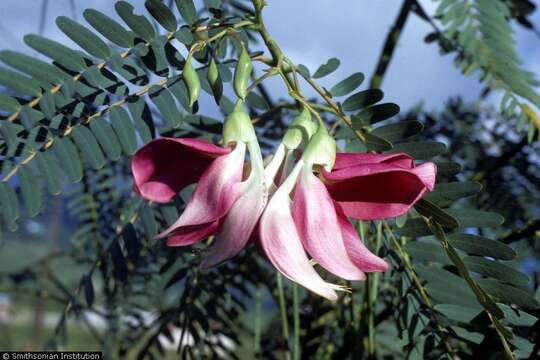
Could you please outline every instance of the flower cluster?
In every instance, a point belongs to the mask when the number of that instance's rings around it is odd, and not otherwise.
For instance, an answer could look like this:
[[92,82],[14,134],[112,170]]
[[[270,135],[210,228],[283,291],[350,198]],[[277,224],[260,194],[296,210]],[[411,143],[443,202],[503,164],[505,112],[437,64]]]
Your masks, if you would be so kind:
[[[168,246],[186,246],[194,244],[210,236],[215,236],[212,244],[204,254],[201,266],[205,268],[216,265],[236,255],[250,242],[256,243],[264,252],[272,264],[285,276],[312,291],[330,300],[337,299],[336,291],[342,287],[323,280],[313,266],[314,262],[335,275],[348,280],[364,280],[366,272],[379,272],[388,270],[387,263],[367,249],[349,219],[372,220],[396,217],[408,211],[426,192],[434,188],[436,166],[430,162],[415,166],[414,160],[406,154],[338,153],[335,141],[323,126],[318,127],[312,122],[309,111],[304,109],[293,122],[271,160],[265,166],[252,124],[240,101],[224,123],[224,148],[196,139],[160,138],[149,143],[136,153],[132,162],[135,191],[144,198],[159,203],[167,202],[188,185],[196,183],[196,187],[184,211],[174,224],[156,237],[160,239],[166,238]],[[249,152],[249,163],[244,162]]]

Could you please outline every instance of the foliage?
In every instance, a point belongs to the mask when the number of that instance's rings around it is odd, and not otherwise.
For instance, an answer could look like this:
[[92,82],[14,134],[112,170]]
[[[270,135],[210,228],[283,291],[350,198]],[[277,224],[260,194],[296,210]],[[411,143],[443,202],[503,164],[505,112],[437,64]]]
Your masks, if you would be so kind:
[[450,1],[441,0],[436,14],[445,28],[443,32],[434,33],[428,36],[428,41],[438,39],[447,50],[457,52],[456,64],[464,74],[473,74],[479,71],[479,78],[489,90],[502,90],[504,94],[500,104],[501,111],[511,115],[517,111],[520,115],[520,120],[517,125],[519,129],[527,128],[530,142],[540,127],[539,117],[537,113],[540,108],[540,98],[535,89],[540,84],[532,73],[524,69],[517,54],[514,33],[510,23],[511,15],[511,9],[529,6],[526,1],[511,1],[507,2],[500,0],[492,1],[478,0]]
[[[84,274],[72,284],[66,284],[50,266],[48,256],[21,269],[0,274],[0,284],[11,291],[22,291],[38,298],[48,295],[61,304],[61,316],[45,348],[58,349],[69,334],[68,321],[95,313],[107,320],[103,335],[91,331],[108,357],[155,358],[164,357],[163,338],[173,339],[174,329],[180,329],[179,353],[186,358],[212,357],[239,358],[238,347],[262,357],[349,358],[397,357],[408,358],[497,357],[534,358],[539,349],[538,274],[531,282],[520,263],[525,253],[538,258],[538,246],[534,241],[538,215],[538,143],[530,143],[510,126],[530,118],[529,134],[535,131],[537,115],[522,99],[539,108],[540,104],[532,75],[521,68],[508,20],[512,15],[526,23],[526,16],[500,0],[492,7],[484,1],[442,1],[437,14],[446,28],[437,34],[439,43],[458,53],[457,61],[465,72],[478,68],[487,87],[504,89],[501,115],[488,108],[474,108],[456,99],[441,113],[429,113],[417,108],[398,118],[399,105],[383,102],[383,91],[373,87],[362,88],[365,76],[357,71],[327,90],[316,82],[336,70],[341,62],[332,57],[313,72],[286,57],[264,26],[261,0],[249,2],[206,0],[198,11],[191,0],[176,0],[174,5],[155,0],[147,0],[142,16],[129,2],[118,1],[114,8],[125,25],[91,8],[83,12],[87,25],[62,16],[56,25],[81,48],[77,50],[38,35],[25,36],[26,45],[50,59],[51,63],[9,50],[0,51],[0,84],[6,88],[0,94],[1,229],[14,231],[28,217],[49,213],[52,197],[65,193],[68,212],[77,225],[70,242],[56,256],[72,258],[84,266]],[[191,99],[182,74],[188,58],[195,67],[204,95],[215,99],[221,117],[231,111],[233,70],[245,46],[257,67],[246,100],[265,153],[272,149],[302,105],[317,111],[347,151],[405,152],[421,161],[432,159],[439,165],[437,189],[423,198],[408,214],[395,220],[358,223],[358,230],[370,248],[391,262],[391,272],[370,275],[365,283],[344,284],[353,288],[334,305],[277,278],[254,247],[218,268],[205,271],[198,269],[199,255],[206,247],[171,249],[151,238],[176,220],[185,205],[186,193],[180,194],[171,205],[148,204],[132,194],[129,161],[138,147],[159,136],[200,137],[219,143],[222,123],[211,111]],[[282,79],[290,96],[276,101],[264,87],[264,80],[275,75]],[[299,89],[299,82],[314,89],[318,98],[306,98]],[[406,11],[422,12],[408,0]],[[380,84],[387,64],[376,71]],[[207,75],[212,67],[217,67],[219,77]],[[245,321],[246,313],[253,314],[255,321]],[[491,195],[496,190],[508,197]],[[273,315],[279,306],[281,317]]]

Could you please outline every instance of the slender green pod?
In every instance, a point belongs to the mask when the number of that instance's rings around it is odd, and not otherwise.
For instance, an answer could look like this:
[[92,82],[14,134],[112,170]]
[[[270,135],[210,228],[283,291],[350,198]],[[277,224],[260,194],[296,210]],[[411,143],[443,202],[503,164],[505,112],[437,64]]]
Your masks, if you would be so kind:
[[213,57],[210,62],[207,74],[207,79],[210,85],[215,101],[219,104],[223,91],[223,86],[222,81],[220,77],[217,65]]
[[234,89],[236,94],[240,99],[245,100],[247,95],[248,83],[253,66],[251,59],[245,47],[242,44],[242,49],[235,69],[234,78]]
[[201,86],[200,81],[198,75],[196,71],[191,63],[191,54],[189,54],[186,60],[183,70],[183,80],[188,91],[189,98],[189,102],[190,108],[196,102],[200,94]]

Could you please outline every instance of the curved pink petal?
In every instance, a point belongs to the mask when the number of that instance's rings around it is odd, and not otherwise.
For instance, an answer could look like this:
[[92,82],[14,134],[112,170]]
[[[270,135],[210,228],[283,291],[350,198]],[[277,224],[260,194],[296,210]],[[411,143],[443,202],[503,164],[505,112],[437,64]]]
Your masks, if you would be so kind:
[[364,272],[383,272],[388,270],[389,266],[384,260],[374,254],[367,248],[359,237],[357,232],[338,203],[334,203],[346,251],[350,259],[358,268]]
[[136,152],[132,160],[131,166],[134,179],[134,190],[143,197],[149,200],[161,203],[169,201],[186,186],[197,181],[210,164],[218,157],[229,153],[230,149],[219,147],[202,140],[194,139],[161,138],[151,141]]
[[432,188],[435,180],[436,168],[433,163],[426,163],[412,169],[407,169],[391,164],[380,163],[378,164],[362,165],[345,168],[330,172],[323,171],[322,174],[331,197],[341,205],[347,216],[364,220],[373,220],[399,216],[407,211],[421,198],[424,193]]
[[219,219],[214,221],[214,222],[196,225],[180,227],[175,231],[173,231],[171,236],[167,240],[167,245],[172,247],[179,246],[187,246],[192,245],[207,237],[215,234],[219,226]]
[[172,233],[184,231],[180,228],[189,226],[212,223],[225,215],[241,193],[234,185],[240,183],[242,179],[243,167],[246,145],[240,142],[230,154],[222,156],[214,160],[212,164],[208,167],[201,177],[192,196],[185,209],[177,221],[166,230],[157,236],[156,239],[164,238]]
[[385,163],[391,164],[405,168],[410,168],[414,167],[414,161],[410,156],[404,153],[388,154],[364,153],[336,153],[336,159],[333,170],[337,170],[353,166],[370,164]]
[[427,162],[420,165],[411,170],[412,172],[417,175],[424,184],[428,192],[429,191],[433,191],[435,185],[437,169],[435,164],[431,162]]
[[257,178],[251,178],[237,186],[244,188],[238,191],[243,193],[232,206],[227,214],[224,218],[220,229],[213,244],[208,251],[203,259],[201,264],[202,268],[207,268],[215,265],[233,257],[239,253],[247,244],[266,204],[268,194],[261,181]]
[[326,282],[320,277],[311,264],[304,250],[297,230],[292,217],[290,200],[287,193],[278,190],[271,199],[262,215],[259,226],[260,243],[270,262],[285,276],[291,280],[320,295],[332,301],[338,300],[335,290],[341,290],[340,286]]
[[365,275],[349,258],[341,235],[341,231],[333,201],[323,183],[312,173],[311,169],[305,168],[297,184],[294,196],[292,214],[301,239],[307,251],[322,267],[338,276],[348,280],[365,280]]

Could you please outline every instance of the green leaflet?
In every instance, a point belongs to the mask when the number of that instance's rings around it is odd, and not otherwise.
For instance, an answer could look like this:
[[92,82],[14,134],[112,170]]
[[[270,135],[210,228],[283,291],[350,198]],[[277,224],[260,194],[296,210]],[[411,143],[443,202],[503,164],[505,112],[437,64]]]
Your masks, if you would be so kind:
[[38,80],[54,84],[62,84],[69,76],[57,67],[41,60],[36,59],[27,55],[13,51],[7,50],[2,50],[0,53],[0,60],[11,67],[21,72],[29,75]]
[[446,152],[446,147],[444,143],[433,141],[419,141],[417,142],[410,142],[395,144],[393,148],[389,153],[397,153],[404,152],[408,154],[412,157],[416,159],[427,160],[438,155],[442,154]]
[[513,260],[517,254],[512,248],[500,242],[479,236],[468,234],[456,233],[458,234],[452,234],[448,236],[448,241],[455,247],[469,254],[491,257],[503,260]]
[[134,7],[126,1],[119,1],[115,3],[115,8],[118,14],[122,19],[134,33],[146,41],[151,42],[155,38],[156,34],[154,29],[152,25],[147,18],[141,15],[134,15]]
[[127,111],[120,107],[113,107],[110,112],[110,117],[112,126],[117,136],[120,141],[121,146],[125,154],[129,156],[135,153],[137,149],[136,130]]
[[423,130],[423,126],[420,122],[413,120],[409,121],[401,121],[397,123],[393,124],[386,125],[375,128],[372,132],[372,134],[391,142],[398,141],[415,135],[419,133]]
[[197,13],[196,9],[192,0],[175,0],[176,5],[183,19],[190,25],[192,25],[198,20]]
[[414,261],[419,262],[434,262],[446,265],[452,264],[449,260],[444,251],[440,245],[436,243],[429,243],[416,241],[408,242],[405,248],[408,254],[410,254]]
[[2,93],[0,93],[0,110],[8,111],[13,113],[14,112],[18,111],[20,109],[20,105],[16,99],[12,97]]
[[474,182],[450,182],[446,183],[438,183],[434,191],[426,194],[423,198],[435,203],[439,204],[439,206],[446,206],[451,204],[452,202],[461,198],[473,195],[477,193],[481,190],[481,184]]
[[19,94],[35,97],[39,96],[41,93],[41,89],[39,85],[36,81],[14,72],[0,67],[0,84],[15,91],[21,93]]
[[317,79],[328,75],[333,72],[338,68],[340,64],[340,60],[336,58],[330,58],[326,63],[322,65],[317,69],[313,75],[313,78]]
[[504,218],[500,215],[493,212],[489,212],[473,209],[448,209],[447,212],[451,215],[457,219],[461,227],[493,227],[501,225],[504,221]]
[[61,16],[56,19],[57,26],[71,39],[92,56],[102,59],[108,59],[111,55],[111,51],[107,44],[100,39],[99,37],[82,25],[74,21],[67,17]]
[[347,95],[353,91],[361,85],[365,77],[363,73],[354,73],[348,77],[338,83],[331,88],[330,92],[333,97],[338,97]]
[[84,18],[89,24],[111,42],[123,48],[128,48],[133,46],[134,36],[113,19],[98,11],[93,9],[86,9],[83,13]]
[[480,279],[478,282],[486,292],[492,296],[498,301],[506,304],[519,306],[528,309],[536,309],[540,306],[538,302],[528,291],[505,284],[501,283],[494,279]]
[[92,167],[96,170],[102,168],[105,164],[105,158],[94,136],[90,130],[86,127],[82,125],[78,125],[73,128],[73,138],[77,146],[78,146],[84,157]]
[[38,35],[26,35],[24,38],[25,43],[36,51],[52,59],[68,69],[76,72],[80,72],[87,68],[87,66],[81,53],[67,47],[57,42]]
[[[383,98],[383,92],[378,89],[369,89],[362,91],[358,92],[350,96],[343,102],[342,107],[344,111],[352,111],[359,110],[368,106],[375,104]],[[356,126],[363,126],[369,124],[369,119],[364,119],[363,117],[356,120],[357,124]],[[353,122],[355,117],[353,116]]]
[[19,205],[17,197],[15,192],[6,182],[0,181],[0,203],[1,207],[0,212],[5,223],[10,230],[16,230],[16,225],[15,221],[19,218]]
[[111,125],[107,121],[104,117],[95,117],[90,123],[90,128],[104,151],[107,157],[112,160],[118,160],[121,155],[121,149],[120,145]]
[[457,219],[450,215],[450,214],[433,203],[425,199],[420,199],[414,206],[416,210],[420,214],[432,219],[441,225],[446,228],[455,228],[459,227],[459,223]]
[[[172,128],[176,128],[180,123],[182,116],[178,109],[173,97],[168,89],[156,87],[150,90],[150,99],[156,106],[159,110],[168,126]],[[173,93],[178,96],[176,92]]]
[[41,188],[40,178],[36,176],[34,172],[33,172],[28,165],[24,165],[19,168],[18,174],[20,183],[22,197],[24,201],[28,214],[31,217],[38,215],[41,209],[43,201],[42,186]]
[[473,272],[480,274],[486,277],[494,278],[502,282],[508,283],[518,287],[526,287],[529,282],[529,278],[524,274],[500,262],[486,259],[485,257],[469,256],[463,259],[463,260],[468,269]]
[[148,106],[143,98],[140,98],[135,101],[128,102],[128,109],[134,122],[136,129],[142,140],[144,144],[148,142],[154,137],[154,127],[150,110]]
[[145,2],[145,6],[150,13],[164,28],[170,32],[174,32],[177,27],[177,22],[175,17],[168,7],[159,0],[148,0]]
[[76,147],[69,139],[64,137],[56,140],[54,144],[53,149],[58,159],[60,165],[66,174],[68,178],[71,182],[79,182],[82,178],[83,175],[82,170],[82,166],[79,154]]
[[36,162],[40,173],[43,177],[47,186],[48,192],[53,195],[57,195],[62,192],[63,188],[60,176],[61,174],[61,169],[56,158],[53,155],[51,151],[46,151],[42,152],[39,152],[36,157]]
[[398,114],[400,110],[399,106],[395,104],[391,103],[384,103],[371,106],[363,110],[359,113],[353,116],[353,125],[356,127],[360,127],[364,125],[376,123],[390,118]]

